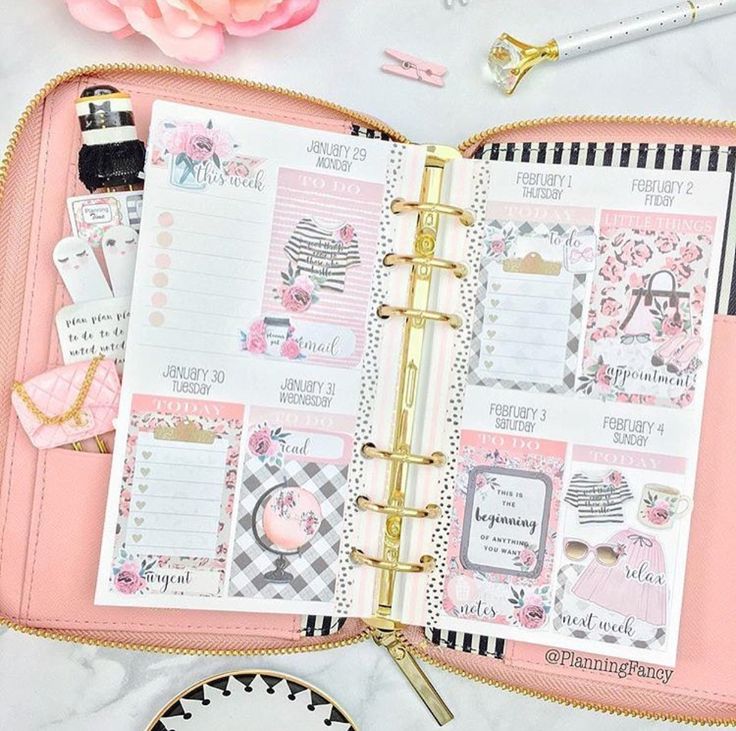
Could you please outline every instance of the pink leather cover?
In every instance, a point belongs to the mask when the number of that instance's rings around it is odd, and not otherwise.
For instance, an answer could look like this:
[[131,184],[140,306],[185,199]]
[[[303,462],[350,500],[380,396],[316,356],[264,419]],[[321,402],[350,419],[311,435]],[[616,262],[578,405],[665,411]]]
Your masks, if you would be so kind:
[[[110,461],[110,456],[64,449],[36,450],[29,441],[10,403],[13,380],[23,381],[62,362],[54,325],[54,313],[69,301],[54,268],[51,253],[56,241],[71,234],[65,208],[66,197],[86,193],[77,179],[76,162],[81,139],[73,102],[85,87],[109,82],[131,93],[139,132],[146,135],[152,101],[158,97],[302,126],[349,133],[355,118],[305,98],[290,97],[265,89],[175,73],[122,71],[74,76],[52,89],[31,113],[22,130],[9,165],[0,207],[0,292],[0,470],[0,614],[23,626],[61,630],[79,637],[180,648],[238,651],[315,644],[320,638],[302,638],[298,616],[153,609],[124,609],[94,606],[93,595]],[[347,622],[341,637],[357,636],[363,628],[359,621]]]
[[[72,77],[47,94],[27,120],[10,163],[0,212],[0,290],[0,399],[0,614],[23,626],[52,629],[79,638],[202,650],[239,651],[309,646],[322,640],[300,637],[298,616],[98,607],[92,601],[110,461],[110,456],[62,449],[34,450],[10,407],[10,384],[61,363],[53,323],[54,312],[66,302],[51,261],[52,245],[70,232],[65,213],[65,197],[84,192],[76,179],[75,161],[80,142],[73,102],[85,86],[108,82],[131,92],[140,130],[147,129],[150,106],[155,97],[197,104],[310,127],[350,132],[350,116],[306,100],[205,78],[140,71],[117,71]],[[546,648],[511,642],[502,661],[429,646],[419,628],[411,628],[406,636],[423,651],[462,671],[496,682],[556,696],[566,702],[590,702],[614,708],[713,720],[736,720],[736,623],[732,618],[736,595],[731,562],[736,553],[736,535],[728,508],[731,495],[731,457],[736,431],[735,386],[730,372],[736,359],[736,319],[719,317],[715,326],[697,489],[698,508],[694,513],[678,663],[668,682],[576,668],[550,661]],[[565,123],[527,127],[504,135],[504,141],[551,140],[662,141],[736,145],[733,130],[677,124]],[[364,625],[353,619],[342,630],[340,639],[359,635]]]
[[26,395],[43,414],[54,417],[64,414],[75,402],[79,395],[90,367],[96,368],[79,415],[79,423],[71,418],[59,424],[44,424],[35,416],[16,389],[12,395],[12,402],[20,422],[34,446],[40,449],[49,449],[113,431],[113,420],[117,415],[120,392],[120,382],[113,360],[103,360],[95,364],[90,361],[76,363],[51,369],[31,378],[22,385]]

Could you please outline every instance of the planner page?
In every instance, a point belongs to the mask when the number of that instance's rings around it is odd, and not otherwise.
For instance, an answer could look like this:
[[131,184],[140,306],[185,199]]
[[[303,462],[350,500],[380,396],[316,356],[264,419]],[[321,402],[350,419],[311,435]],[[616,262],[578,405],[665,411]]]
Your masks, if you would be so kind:
[[340,552],[346,537],[344,513],[352,462],[359,459],[354,437],[361,385],[376,374],[364,366],[371,329],[381,325],[375,314],[384,270],[383,259],[393,241],[397,222],[389,207],[407,169],[423,169],[424,151],[384,141],[286,125],[160,101],[154,105],[149,141],[143,208],[122,391],[95,599],[100,604],[327,614],[333,611]]
[[471,175],[477,221],[468,238],[467,257],[473,275],[462,285],[465,325],[453,382],[463,396],[447,418],[460,426],[450,437],[453,456],[446,473],[445,516],[435,531],[435,545],[442,549],[443,565],[428,587],[429,623],[439,629],[483,634],[669,665],[675,661],[691,514],[697,507],[695,480],[712,323],[721,253],[727,230],[734,164],[733,152],[694,146],[586,144],[493,146],[490,159],[464,164],[466,181],[456,175],[458,196]]

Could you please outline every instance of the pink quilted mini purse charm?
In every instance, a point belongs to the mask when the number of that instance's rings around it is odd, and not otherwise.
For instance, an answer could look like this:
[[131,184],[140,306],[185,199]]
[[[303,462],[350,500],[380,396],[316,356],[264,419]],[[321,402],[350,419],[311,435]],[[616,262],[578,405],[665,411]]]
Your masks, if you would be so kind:
[[52,369],[32,378],[24,383],[14,382],[13,387],[12,402],[21,424],[35,447],[45,449],[61,446],[106,433],[113,429],[113,419],[117,416],[120,390],[120,383],[114,361],[98,356],[91,361],[76,363]]

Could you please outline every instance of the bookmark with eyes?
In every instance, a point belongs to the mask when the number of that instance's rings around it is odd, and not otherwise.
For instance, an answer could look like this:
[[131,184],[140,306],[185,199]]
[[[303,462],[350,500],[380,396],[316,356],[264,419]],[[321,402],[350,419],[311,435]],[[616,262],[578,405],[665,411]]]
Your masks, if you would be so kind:
[[118,225],[107,228],[103,233],[101,245],[103,254],[113,293],[117,297],[129,296],[132,290],[138,241],[138,234],[131,226]]
[[97,258],[88,242],[80,238],[68,237],[60,240],[54,248],[53,255],[54,263],[73,302],[77,303],[113,297],[113,295]]

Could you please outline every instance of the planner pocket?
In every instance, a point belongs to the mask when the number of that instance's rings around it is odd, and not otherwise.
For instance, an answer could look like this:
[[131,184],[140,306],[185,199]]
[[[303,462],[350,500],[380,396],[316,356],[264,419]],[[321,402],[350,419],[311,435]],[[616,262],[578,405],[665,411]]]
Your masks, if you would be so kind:
[[110,455],[75,451],[67,448],[58,448],[39,452],[33,521],[30,526],[22,614],[33,624],[41,623],[47,626],[71,626],[82,627],[93,621],[95,610],[93,598],[100,539],[111,459]]

